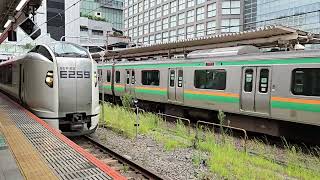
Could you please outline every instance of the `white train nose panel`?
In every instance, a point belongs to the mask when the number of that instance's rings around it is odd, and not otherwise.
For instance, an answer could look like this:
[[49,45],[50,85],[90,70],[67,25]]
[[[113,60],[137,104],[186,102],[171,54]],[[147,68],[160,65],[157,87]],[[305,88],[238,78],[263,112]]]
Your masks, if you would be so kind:
[[92,85],[91,78],[92,74],[91,69],[92,69],[91,60],[86,58],[73,58],[63,57],[57,58],[59,81],[59,116],[62,117],[69,113],[76,113],[74,112],[82,113],[91,114],[92,92],[91,94],[92,89]]

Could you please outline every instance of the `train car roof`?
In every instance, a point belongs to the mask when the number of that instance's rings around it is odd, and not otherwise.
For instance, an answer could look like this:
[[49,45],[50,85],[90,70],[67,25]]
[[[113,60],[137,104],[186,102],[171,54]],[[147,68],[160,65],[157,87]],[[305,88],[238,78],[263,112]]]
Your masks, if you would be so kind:
[[[240,61],[245,61],[266,60],[274,60],[283,59],[298,58],[319,57],[320,59],[320,51],[318,50],[304,50],[302,51],[288,51],[268,52],[264,52],[256,53],[241,55],[236,55],[220,57],[214,57],[191,59],[162,59],[156,60],[134,61],[119,61],[115,62],[116,67],[117,66],[126,65],[131,65],[152,64],[157,64],[178,63],[191,63],[207,61],[210,62],[219,61],[219,62]],[[113,64],[112,62],[102,64],[98,64],[98,66],[109,66]]]

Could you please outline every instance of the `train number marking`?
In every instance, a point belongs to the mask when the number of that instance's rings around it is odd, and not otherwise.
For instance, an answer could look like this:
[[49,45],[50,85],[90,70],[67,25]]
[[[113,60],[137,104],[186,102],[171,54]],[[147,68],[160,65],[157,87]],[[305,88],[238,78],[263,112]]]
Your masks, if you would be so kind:
[[90,78],[90,71],[60,71],[60,78]]

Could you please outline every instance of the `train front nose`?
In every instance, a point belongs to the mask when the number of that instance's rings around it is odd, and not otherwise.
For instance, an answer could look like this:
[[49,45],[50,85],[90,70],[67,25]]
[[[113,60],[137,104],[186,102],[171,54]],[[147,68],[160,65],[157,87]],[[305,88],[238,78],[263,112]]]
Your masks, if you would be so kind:
[[62,57],[57,59],[58,70],[59,78],[59,116],[61,118],[59,122],[59,127],[62,132],[66,132],[83,131],[91,127],[91,119],[90,115],[92,115],[92,76],[92,64],[91,59],[87,58],[76,58]]

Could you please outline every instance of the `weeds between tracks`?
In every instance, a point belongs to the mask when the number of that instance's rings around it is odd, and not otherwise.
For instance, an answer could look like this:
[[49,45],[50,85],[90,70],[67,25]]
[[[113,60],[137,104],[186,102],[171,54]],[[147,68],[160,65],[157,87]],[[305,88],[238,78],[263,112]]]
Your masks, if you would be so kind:
[[[243,151],[241,144],[241,140],[235,138],[224,133],[220,134],[213,133],[210,129],[201,129],[197,131],[200,132],[199,141],[195,149],[209,153],[209,159],[205,159],[198,154],[194,154],[193,162],[196,166],[200,163],[204,163],[209,166],[210,170],[222,178],[235,179],[289,179],[293,178],[306,179],[320,179],[320,149],[313,151],[319,154],[303,154],[301,149],[293,145],[288,144],[284,139],[285,149],[280,149],[274,146],[263,143],[258,140],[250,140],[248,143],[248,152]],[[153,137],[158,142],[162,143],[165,149],[169,151],[178,148],[193,148],[196,132],[194,128],[190,131],[180,120],[175,124],[165,122],[160,116],[147,112],[139,114],[140,123],[139,130],[139,134]],[[104,109],[105,113],[105,119],[101,121],[107,126],[129,138],[134,139],[136,133],[134,124],[136,116],[134,112],[127,108],[106,104]],[[257,152],[254,156],[250,153],[250,150]]]

